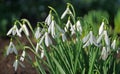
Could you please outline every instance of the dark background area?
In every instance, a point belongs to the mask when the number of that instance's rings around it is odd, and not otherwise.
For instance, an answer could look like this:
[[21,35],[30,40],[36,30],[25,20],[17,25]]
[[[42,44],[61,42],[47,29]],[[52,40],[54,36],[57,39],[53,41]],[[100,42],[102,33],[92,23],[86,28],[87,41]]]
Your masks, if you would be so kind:
[[[120,6],[120,0],[0,0],[0,36],[6,36],[6,33],[13,24],[13,22],[17,19],[25,18],[28,19],[33,26],[36,26],[36,23],[39,21],[44,21],[44,20],[46,17],[49,11],[48,5],[49,6],[51,6],[56,9],[57,12],[61,15],[65,9],[66,7],[66,3],[69,2],[74,6],[77,16],[85,17],[86,14],[87,16],[87,14],[91,16],[92,15],[97,14],[97,15],[89,18],[89,19],[93,18],[92,19],[95,17],[100,17],[98,16],[97,16],[98,14],[103,16],[105,12],[105,16],[107,16],[111,25],[114,27],[114,19],[117,14],[118,11]],[[90,11],[95,10],[92,12]]]

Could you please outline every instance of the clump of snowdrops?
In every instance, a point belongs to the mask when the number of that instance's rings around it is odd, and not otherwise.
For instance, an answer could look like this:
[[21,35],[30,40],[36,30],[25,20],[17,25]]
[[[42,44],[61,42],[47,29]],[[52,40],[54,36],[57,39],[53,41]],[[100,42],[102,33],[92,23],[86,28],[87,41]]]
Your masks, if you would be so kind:
[[[84,20],[81,18],[76,16],[74,8],[70,3],[67,3],[67,6],[61,17],[58,14],[55,10],[55,9],[49,6],[50,10],[48,15],[45,20],[46,21],[40,22],[38,22],[35,29],[33,29],[30,23],[27,19],[16,20],[14,23],[13,27],[8,31],[7,36],[11,37],[9,46],[8,47],[6,54],[8,55],[12,53],[16,54],[15,55],[15,60],[13,64],[15,71],[17,71],[18,66],[23,66],[21,67],[25,68],[25,65],[22,63],[26,60],[30,61],[33,66],[37,69],[38,73],[43,74],[94,74],[119,74],[120,72],[120,68],[119,70],[120,63],[119,58],[117,58],[119,54],[119,45],[120,45],[118,37],[115,33],[113,34],[108,23],[107,19],[102,18],[104,19],[101,22],[101,24],[97,26],[92,24],[89,24],[89,21]],[[19,39],[25,35],[26,39],[31,44],[29,45],[24,45]],[[28,50],[30,50],[34,55],[34,62],[33,60],[27,51]],[[22,49],[22,54],[18,54],[18,50]],[[34,44],[32,40],[30,39],[34,37],[35,42]],[[17,42],[15,45],[13,41],[14,39]],[[84,25],[81,24],[81,21],[83,21]],[[19,48],[16,47],[17,44],[18,43]]]

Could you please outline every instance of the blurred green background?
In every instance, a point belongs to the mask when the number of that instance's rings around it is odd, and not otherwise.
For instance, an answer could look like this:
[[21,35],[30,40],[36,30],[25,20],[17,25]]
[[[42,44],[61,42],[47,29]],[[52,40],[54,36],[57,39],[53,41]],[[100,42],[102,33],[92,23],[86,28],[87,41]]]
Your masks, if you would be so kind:
[[39,21],[44,21],[49,11],[48,6],[51,6],[56,9],[57,12],[61,15],[66,8],[66,3],[69,2],[74,6],[77,16],[83,17],[86,20],[90,21],[91,24],[100,24],[102,19],[102,17],[106,17],[109,21],[109,23],[113,28],[116,33],[120,33],[120,9],[119,11],[120,5],[120,0],[0,0],[0,36],[4,37],[5,35],[6,37],[6,33],[13,24],[14,20],[16,19],[27,18],[33,26],[36,26],[36,23]]

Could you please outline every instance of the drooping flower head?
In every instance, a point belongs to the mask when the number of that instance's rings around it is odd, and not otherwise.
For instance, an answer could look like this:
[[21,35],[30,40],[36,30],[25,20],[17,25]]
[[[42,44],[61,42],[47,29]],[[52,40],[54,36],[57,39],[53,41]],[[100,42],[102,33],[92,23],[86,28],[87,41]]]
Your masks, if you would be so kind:
[[73,16],[73,14],[70,9],[69,6],[70,8],[69,4],[68,4],[66,9],[63,13],[61,17],[61,19],[62,19],[68,14],[72,16]]
[[18,29],[16,25],[15,25],[8,31],[7,36],[11,34],[14,36],[16,35],[20,37],[21,37],[21,34]]
[[18,53],[15,46],[12,41],[12,38],[11,40],[7,50],[7,55],[9,55],[11,53],[15,53],[17,56]]

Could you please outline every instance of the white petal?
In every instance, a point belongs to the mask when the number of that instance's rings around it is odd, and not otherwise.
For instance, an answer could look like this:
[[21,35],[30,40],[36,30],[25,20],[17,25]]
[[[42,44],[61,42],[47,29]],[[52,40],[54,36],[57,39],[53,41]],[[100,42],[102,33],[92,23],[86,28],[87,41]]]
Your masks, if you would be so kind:
[[16,32],[19,37],[21,37],[21,34],[18,29],[16,25]]
[[105,42],[108,47],[110,44],[109,37],[108,39],[107,31],[104,31],[105,38]]
[[44,50],[41,50],[41,60],[44,56]]
[[80,33],[81,35],[82,31],[82,29],[79,19],[76,24],[77,26],[77,31],[81,32]]
[[8,56],[10,52],[11,54],[13,51],[11,47],[12,46],[12,42],[11,41],[8,47],[6,55],[7,54]]
[[84,44],[89,38],[90,36],[88,33],[88,35],[84,37],[82,41],[83,41]]
[[66,39],[67,41],[67,39],[64,33],[63,32],[62,37],[63,43]]
[[35,53],[38,53],[39,45],[39,43],[37,43],[35,51],[37,52]]
[[45,43],[47,47],[52,44],[52,42],[47,32],[45,34]]
[[25,52],[24,49],[20,58],[21,61],[24,61],[25,57]]
[[67,13],[68,15],[69,8],[67,7],[65,11],[63,13],[61,17],[62,20],[66,15]]
[[48,24],[46,25],[50,25],[52,20],[52,15],[50,13],[45,20],[45,22]]
[[11,34],[13,30],[13,28],[12,28],[8,31],[7,36]]
[[54,24],[55,26],[55,21],[52,21],[51,26],[51,34],[54,39],[55,33],[55,28]]
[[15,68],[15,72],[17,70],[18,66],[18,60],[15,60],[14,64],[13,62],[13,67]]
[[85,47],[90,45],[90,42],[88,40],[83,46],[84,49]]
[[23,24],[23,29],[27,37],[28,35],[29,37],[29,32],[25,24]]
[[41,35],[40,31],[40,27],[37,27],[37,29],[35,33],[35,38],[38,39],[39,39]]
[[116,40],[114,40],[111,45],[112,49],[115,49],[116,44]]
[[104,25],[104,23],[103,21],[99,29],[99,35],[103,32],[104,28],[103,29]]
[[45,37],[45,36],[44,34],[40,40],[39,45],[41,45]]
[[106,60],[108,56],[108,55],[107,51],[105,47],[103,47],[101,54],[101,58],[104,60]]

